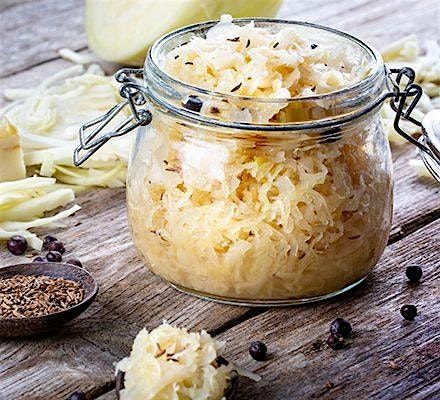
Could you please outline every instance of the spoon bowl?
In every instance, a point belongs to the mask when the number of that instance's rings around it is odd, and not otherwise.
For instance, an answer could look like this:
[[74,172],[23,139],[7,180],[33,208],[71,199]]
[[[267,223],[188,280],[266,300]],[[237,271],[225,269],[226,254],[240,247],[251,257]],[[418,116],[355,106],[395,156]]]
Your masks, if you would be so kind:
[[12,265],[0,268],[0,279],[10,278],[15,275],[38,276],[47,276],[53,278],[61,278],[76,282],[81,285],[84,290],[84,297],[81,302],[64,310],[44,315],[32,317],[14,318],[2,318],[0,315],[0,337],[17,337],[30,336],[45,333],[53,330],[74,319],[87,309],[94,300],[98,292],[98,284],[89,272],[84,269],[77,266],[65,263],[43,262],[34,262],[30,263]]

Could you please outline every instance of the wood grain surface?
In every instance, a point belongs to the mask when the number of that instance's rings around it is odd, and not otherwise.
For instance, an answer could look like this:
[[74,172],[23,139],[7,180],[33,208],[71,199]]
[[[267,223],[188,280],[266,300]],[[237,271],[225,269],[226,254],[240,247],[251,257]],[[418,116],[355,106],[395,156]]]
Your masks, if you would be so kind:
[[[206,329],[228,343],[227,357],[262,375],[263,381],[256,383],[243,379],[240,385],[238,399],[410,399],[434,399],[440,397],[440,342],[438,270],[440,266],[440,185],[417,177],[406,163],[417,154],[409,145],[393,148],[395,175],[395,212],[390,244],[376,269],[360,287],[333,300],[296,308],[266,309],[225,306],[196,299],[175,291],[148,271],[134,249],[127,226],[124,190],[96,190],[77,196],[82,210],[68,220],[68,227],[55,232],[66,244],[68,254],[81,259],[100,284],[100,292],[96,301],[88,311],[56,333],[42,337],[17,340],[0,340],[0,399],[66,399],[74,390],[82,390],[89,399],[114,400],[114,363],[128,354],[134,337],[142,327],[153,328],[164,319],[191,329]],[[4,1],[0,1],[0,44],[2,57],[0,61],[0,89],[33,85],[46,76],[69,65],[58,57],[57,50],[66,47],[86,52],[86,38],[83,27],[83,2],[79,0]],[[439,1],[391,1],[343,0],[336,2],[310,0],[306,2],[285,1],[280,12],[281,17],[320,23],[348,31],[379,47],[407,34],[415,33],[423,40],[439,36]],[[355,332],[348,348],[337,352],[323,345],[331,321],[337,315],[351,320]],[[268,362],[256,363],[246,354],[249,342],[258,339],[265,341],[271,354]],[[404,268],[411,263],[423,264],[425,276],[420,286],[412,287],[405,282]],[[413,323],[404,322],[399,313],[400,305],[414,302],[421,313]],[[1,248],[0,266],[21,262],[26,258],[13,256]]]

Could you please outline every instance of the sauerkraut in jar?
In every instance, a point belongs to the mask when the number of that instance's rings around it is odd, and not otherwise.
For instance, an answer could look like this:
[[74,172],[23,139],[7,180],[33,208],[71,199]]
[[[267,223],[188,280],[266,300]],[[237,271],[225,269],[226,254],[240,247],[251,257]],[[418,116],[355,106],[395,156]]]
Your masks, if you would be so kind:
[[236,303],[289,304],[320,299],[339,293],[362,281],[379,259],[386,245],[392,217],[392,194],[390,150],[375,108],[369,106],[384,89],[385,76],[380,56],[360,41],[343,33],[314,25],[281,21],[232,21],[226,16],[218,23],[200,24],[171,33],[157,42],[150,51],[144,72],[151,102],[152,124],[139,129],[130,165],[127,192],[129,218],[134,242],[149,264],[152,271],[181,289],[203,296]]

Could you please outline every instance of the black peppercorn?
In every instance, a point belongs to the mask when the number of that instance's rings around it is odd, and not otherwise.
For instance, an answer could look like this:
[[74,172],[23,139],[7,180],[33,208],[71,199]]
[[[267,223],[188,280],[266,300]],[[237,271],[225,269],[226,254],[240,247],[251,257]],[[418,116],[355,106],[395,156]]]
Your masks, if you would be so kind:
[[350,323],[342,318],[337,318],[331,323],[330,328],[330,333],[334,335],[339,335],[346,339],[348,338],[352,331],[352,327],[351,327]]
[[258,361],[262,361],[265,360],[267,353],[267,348],[265,344],[260,341],[255,341],[254,343],[253,341],[249,347],[249,353],[251,357]]
[[329,347],[335,350],[339,350],[343,348],[344,346],[344,339],[341,335],[337,334],[330,334],[330,336],[328,337],[326,342]]
[[7,242],[7,247],[10,252],[15,255],[20,255],[24,254],[27,248],[27,242],[25,238],[23,236],[19,235],[13,235]]
[[55,251],[61,253],[59,254],[63,254],[65,251],[64,244],[60,241],[57,240],[55,241],[50,242],[47,248],[48,251]]
[[311,44],[310,48],[311,46],[311,49],[314,49],[318,47],[318,45],[316,44]]
[[200,111],[203,105],[203,101],[198,97],[193,95],[189,95],[187,100],[183,105],[183,107],[189,110],[197,112],[201,112]]
[[45,261],[43,257],[39,256],[38,256],[34,258],[32,262],[43,262]]
[[47,235],[44,237],[43,244],[43,248],[47,250],[48,250],[48,248],[49,244],[55,241],[57,241],[57,238],[51,235]]
[[85,394],[81,391],[75,391],[69,396],[67,400],[86,400],[86,398]]
[[59,252],[53,251],[49,251],[46,255],[46,257],[47,261],[52,262],[61,262],[62,260],[62,256]]
[[419,282],[422,277],[423,273],[422,269],[420,266],[416,265],[411,265],[406,268],[406,275],[409,281],[412,282]]
[[401,307],[400,311],[402,316],[407,320],[408,320],[412,321],[417,315],[417,310],[416,306],[412,305],[405,305]]
[[65,263],[75,265],[79,267],[82,267],[82,264],[80,260],[76,259],[70,259]]

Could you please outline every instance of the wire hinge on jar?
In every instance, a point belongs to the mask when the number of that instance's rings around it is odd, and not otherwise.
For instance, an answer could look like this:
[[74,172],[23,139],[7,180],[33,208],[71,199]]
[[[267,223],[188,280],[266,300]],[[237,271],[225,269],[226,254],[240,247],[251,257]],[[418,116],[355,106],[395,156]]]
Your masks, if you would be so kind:
[[[116,105],[103,115],[81,126],[79,132],[80,145],[74,150],[74,165],[79,166],[89,158],[102,146],[109,140],[115,137],[122,136],[140,126],[148,125],[152,119],[151,112],[143,107],[146,104],[147,100],[145,87],[136,79],[131,77],[131,75],[138,76],[144,74],[142,69],[125,68],[118,71],[114,76],[117,82],[122,84],[119,91],[121,96],[124,100]],[[98,137],[96,136],[128,105],[131,113],[127,118],[118,125],[109,131]],[[82,154],[83,150],[87,152]],[[88,131],[93,128],[91,132]]]
[[[390,97],[390,106],[396,113],[393,125],[394,129],[403,137],[408,141],[418,147],[421,156],[427,169],[429,170],[436,180],[440,182],[440,150],[439,146],[440,138],[440,113],[437,111],[431,111],[424,117],[423,121],[419,121],[412,117],[411,114],[419,101],[423,93],[422,87],[414,83],[416,75],[413,69],[406,67],[399,69],[390,69],[388,73],[389,80],[387,84],[391,91],[383,96],[384,100]],[[421,135],[418,140],[405,132],[400,125],[402,118],[412,123],[421,128]],[[407,78],[406,86],[401,90],[403,76]],[[393,74],[397,76],[393,80]],[[408,103],[408,99],[413,99]]]

